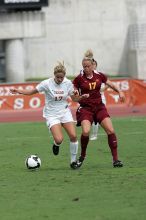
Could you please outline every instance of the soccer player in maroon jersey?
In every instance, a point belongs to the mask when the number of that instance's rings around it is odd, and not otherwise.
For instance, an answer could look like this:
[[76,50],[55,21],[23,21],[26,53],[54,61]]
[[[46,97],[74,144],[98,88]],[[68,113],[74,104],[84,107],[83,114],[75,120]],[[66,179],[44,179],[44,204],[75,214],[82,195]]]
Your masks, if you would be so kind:
[[83,74],[79,74],[73,81],[74,86],[76,90],[76,94],[77,92],[82,96],[88,94],[87,98],[80,98],[78,101],[80,105],[80,106],[77,110],[76,114],[77,122],[77,126],[81,126],[82,128],[82,132],[80,140],[81,142],[81,154],[77,162],[78,162],[78,166],[79,168],[82,164],[86,156],[86,151],[89,140],[89,135],[92,123],[94,122],[96,123],[100,123],[100,124],[103,128],[107,134],[108,140],[108,144],[110,148],[113,160],[113,167],[123,167],[123,163],[118,159],[117,144],[117,140],[115,132],[113,127],[112,122],[105,106],[102,101],[100,90],[101,88],[101,84],[103,83],[109,87],[110,87],[119,94],[120,101],[124,101],[125,99],[124,93],[115,85],[108,79],[106,75],[100,72],[94,72],[93,69],[93,59],[88,57],[84,57],[82,61],[83,70]]

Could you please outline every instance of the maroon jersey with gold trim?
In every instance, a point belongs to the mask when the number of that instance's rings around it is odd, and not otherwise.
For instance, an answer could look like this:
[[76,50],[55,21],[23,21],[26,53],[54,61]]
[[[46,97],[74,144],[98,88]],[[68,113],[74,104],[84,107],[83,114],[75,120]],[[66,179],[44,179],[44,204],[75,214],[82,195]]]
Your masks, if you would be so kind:
[[93,71],[93,77],[91,79],[87,78],[84,72],[83,73],[83,74],[80,73],[73,81],[74,87],[79,90],[80,94],[81,95],[85,94],[89,94],[89,98],[85,98],[80,100],[79,102],[81,107],[89,107],[93,108],[97,105],[101,103],[102,103],[101,92],[100,94],[101,85],[102,83],[106,83],[107,79],[107,76],[104,74],[100,72]]

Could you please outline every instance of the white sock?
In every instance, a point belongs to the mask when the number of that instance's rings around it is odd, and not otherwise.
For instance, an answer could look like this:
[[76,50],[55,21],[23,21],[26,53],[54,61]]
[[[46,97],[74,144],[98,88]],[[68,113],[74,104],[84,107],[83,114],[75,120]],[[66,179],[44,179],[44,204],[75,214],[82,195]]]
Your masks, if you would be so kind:
[[54,139],[54,143],[56,146],[60,146],[58,143],[57,145]]
[[99,127],[99,123],[96,124],[96,126],[94,122],[92,125],[92,134],[90,135],[92,135],[96,137],[97,137]]
[[76,157],[78,150],[78,141],[76,142],[70,142],[70,147],[71,159],[71,163],[75,161],[76,161]]

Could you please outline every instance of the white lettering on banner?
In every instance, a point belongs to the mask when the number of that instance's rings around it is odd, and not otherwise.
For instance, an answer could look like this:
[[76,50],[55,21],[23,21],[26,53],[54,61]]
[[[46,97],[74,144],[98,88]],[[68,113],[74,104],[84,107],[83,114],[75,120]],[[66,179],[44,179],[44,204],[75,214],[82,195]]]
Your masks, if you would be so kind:
[[13,87],[0,87],[0,96],[7,96],[11,95],[10,90],[11,89],[15,88]]
[[[125,80],[126,81],[115,81],[117,82],[113,81],[112,82],[113,84],[117,86],[120,90],[125,91],[129,90],[129,82]],[[113,90],[110,88],[108,88],[108,90]]]
[[30,100],[29,105],[31,108],[39,108],[40,106],[41,101],[40,100],[38,97],[34,97]]
[[24,88],[27,90],[31,90],[35,88],[36,87],[32,85],[28,85]]
[[122,81],[121,84],[121,90],[125,91],[128,90],[129,90],[129,82],[127,81]]
[[[41,102],[40,98],[36,97],[32,97],[29,101],[29,103],[28,103],[30,108],[35,109],[40,107],[41,106]],[[22,98],[17,98],[14,100],[14,104],[13,108],[15,109],[19,109],[19,110],[24,108],[25,100]]]
[[119,101],[119,95],[115,95],[111,94],[110,95],[114,100],[116,103]]
[[24,99],[20,98],[16,98],[14,102],[14,109],[23,109],[24,105]]
[[1,100],[0,101],[0,107],[1,109],[2,105],[6,100],[7,99],[3,99]]
[[[4,86],[0,87],[0,96],[9,96],[13,95],[10,91],[10,89],[15,89],[13,88],[22,89],[27,89],[27,90],[35,88],[35,86],[31,85],[27,85],[23,86]],[[14,95],[18,95],[20,94],[16,94]]]
[[39,0],[4,0],[4,3],[8,4],[11,3],[37,3],[41,1]]

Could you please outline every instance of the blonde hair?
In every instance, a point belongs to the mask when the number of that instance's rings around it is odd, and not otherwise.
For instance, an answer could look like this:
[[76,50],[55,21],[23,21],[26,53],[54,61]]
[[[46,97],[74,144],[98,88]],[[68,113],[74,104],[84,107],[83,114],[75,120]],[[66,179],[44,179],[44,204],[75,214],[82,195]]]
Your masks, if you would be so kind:
[[92,61],[91,62],[96,64],[96,68],[97,66],[98,65],[96,60],[94,59],[93,55],[93,51],[90,49],[89,49],[85,52],[84,56],[83,61],[88,60]]
[[93,53],[91,49],[89,49],[85,52],[84,57],[86,57],[92,59],[93,59]]
[[54,67],[54,75],[57,75],[55,74],[62,72],[65,76],[66,74],[66,69],[64,65],[64,60],[61,64],[61,62],[58,62],[58,65]]
[[93,53],[91,49],[88,49],[85,53],[82,61],[88,60],[92,62],[92,64],[94,60],[93,56]]

